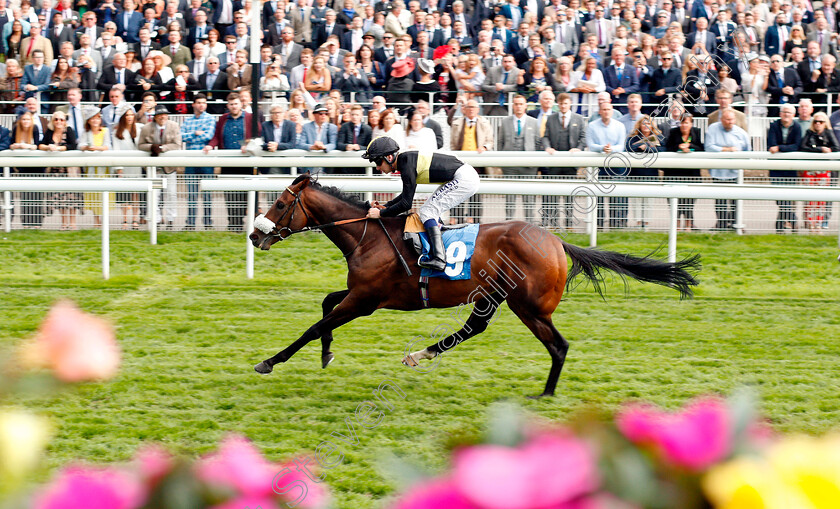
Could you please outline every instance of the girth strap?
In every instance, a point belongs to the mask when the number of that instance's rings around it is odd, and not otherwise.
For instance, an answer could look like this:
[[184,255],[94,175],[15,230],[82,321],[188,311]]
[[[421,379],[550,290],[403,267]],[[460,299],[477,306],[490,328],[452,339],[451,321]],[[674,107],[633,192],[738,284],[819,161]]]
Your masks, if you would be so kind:
[[429,280],[429,276],[421,276],[419,279],[419,285],[421,297],[422,304],[424,309],[428,309],[430,304],[429,303],[428,288]]

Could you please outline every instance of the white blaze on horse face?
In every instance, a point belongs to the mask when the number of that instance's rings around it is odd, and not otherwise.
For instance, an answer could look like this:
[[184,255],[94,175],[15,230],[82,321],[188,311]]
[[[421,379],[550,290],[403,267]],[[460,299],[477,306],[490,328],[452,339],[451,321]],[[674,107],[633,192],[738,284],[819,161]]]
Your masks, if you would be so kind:
[[274,222],[266,218],[264,214],[261,214],[254,219],[254,227],[259,230],[266,234],[270,234],[276,226]]

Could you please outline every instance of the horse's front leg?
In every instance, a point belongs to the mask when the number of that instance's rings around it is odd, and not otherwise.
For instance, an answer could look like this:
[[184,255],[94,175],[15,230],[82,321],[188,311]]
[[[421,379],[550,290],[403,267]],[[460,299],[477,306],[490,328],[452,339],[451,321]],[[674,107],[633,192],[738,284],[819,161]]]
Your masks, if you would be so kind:
[[349,322],[358,317],[372,314],[377,308],[377,303],[368,298],[355,298],[350,294],[323,318],[308,329],[304,334],[285,349],[255,366],[255,370],[262,374],[269,374],[277,363],[285,362],[310,341],[314,340]]
[[[349,289],[330,293],[325,298],[322,303],[323,315],[325,317],[342,301],[346,298],[349,293]],[[326,368],[333,360],[334,356],[330,349],[330,345],[333,339],[332,329],[324,332],[321,337],[322,347],[322,368]]]

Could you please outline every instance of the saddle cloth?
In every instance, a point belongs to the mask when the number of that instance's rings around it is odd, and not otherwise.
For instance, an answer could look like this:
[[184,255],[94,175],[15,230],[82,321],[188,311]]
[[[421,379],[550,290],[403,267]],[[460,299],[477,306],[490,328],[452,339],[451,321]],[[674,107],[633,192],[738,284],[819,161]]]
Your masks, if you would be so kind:
[[[443,271],[439,271],[423,268],[420,276],[427,277],[435,277],[454,280],[470,279],[471,275],[470,269],[472,256],[479,228],[479,224],[458,225],[458,228],[446,228],[442,233],[442,238],[446,252],[447,266]],[[429,249],[428,235],[424,232],[406,232],[403,237],[415,250],[418,256],[427,256]]]

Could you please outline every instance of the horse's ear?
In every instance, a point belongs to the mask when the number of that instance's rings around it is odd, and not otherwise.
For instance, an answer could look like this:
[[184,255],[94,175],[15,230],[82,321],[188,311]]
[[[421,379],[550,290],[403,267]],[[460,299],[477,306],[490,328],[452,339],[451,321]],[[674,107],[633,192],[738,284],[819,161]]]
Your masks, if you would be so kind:
[[294,186],[299,184],[298,191],[302,190],[307,187],[311,180],[311,174],[307,172],[298,176],[293,182],[292,185]]

